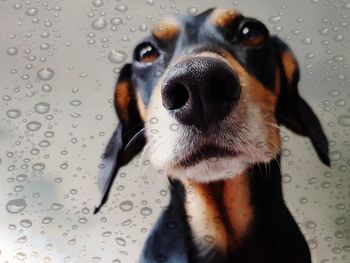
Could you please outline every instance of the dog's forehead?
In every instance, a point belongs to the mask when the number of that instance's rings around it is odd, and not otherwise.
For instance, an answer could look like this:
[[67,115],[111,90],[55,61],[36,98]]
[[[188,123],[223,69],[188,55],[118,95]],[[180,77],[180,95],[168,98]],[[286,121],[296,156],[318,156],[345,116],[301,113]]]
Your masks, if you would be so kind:
[[233,9],[225,9],[218,8],[214,9],[210,9],[199,14],[195,16],[189,16],[185,15],[181,16],[176,16],[168,17],[162,20],[155,25],[152,30],[152,36],[162,41],[170,41],[178,37],[181,32],[191,34],[191,37],[195,37],[199,32],[199,28],[206,24],[213,27],[219,28],[223,28],[233,23],[236,18],[243,16],[239,12]]

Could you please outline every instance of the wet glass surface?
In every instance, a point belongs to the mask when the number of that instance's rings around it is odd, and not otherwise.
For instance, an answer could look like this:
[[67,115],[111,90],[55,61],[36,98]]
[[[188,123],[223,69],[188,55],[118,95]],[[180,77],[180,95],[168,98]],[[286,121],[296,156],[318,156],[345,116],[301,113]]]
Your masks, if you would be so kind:
[[[80,1],[20,0],[0,0],[0,148],[0,262],[136,262],[146,236],[163,207],[167,205],[169,195],[165,178],[150,166],[147,157],[138,157],[121,170],[117,181],[114,185],[109,201],[96,216],[92,212],[100,197],[96,179],[102,152],[117,122],[113,106],[113,92],[115,80],[124,62],[130,61],[132,49],[137,41],[144,37],[155,22],[170,14],[183,14],[194,15],[213,6],[213,1],[109,0]],[[282,128],[283,153],[282,169],[285,199],[308,241],[314,262],[335,262],[344,263],[350,261],[350,80],[349,68],[350,54],[350,0],[285,0],[281,1],[257,0],[215,1],[216,6],[235,8],[250,16],[258,18],[266,24],[271,32],[277,34],[291,46],[300,64],[301,74],[300,93],[312,107],[320,119],[330,142],[331,169],[322,165],[317,158],[309,140],[295,135],[286,129]]]

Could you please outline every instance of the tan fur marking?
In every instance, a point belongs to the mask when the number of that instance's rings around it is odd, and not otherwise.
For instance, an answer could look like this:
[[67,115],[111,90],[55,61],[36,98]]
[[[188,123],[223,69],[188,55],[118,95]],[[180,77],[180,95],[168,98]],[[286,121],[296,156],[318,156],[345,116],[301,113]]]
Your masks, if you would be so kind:
[[237,74],[240,80],[242,91],[246,97],[251,103],[255,103],[259,108],[264,117],[260,120],[263,124],[266,131],[268,135],[266,139],[266,142],[270,152],[265,154],[272,154],[278,152],[281,146],[279,131],[276,127],[277,123],[275,118],[274,113],[276,109],[277,101],[277,96],[271,91],[262,85],[255,77],[248,73],[238,61],[234,59],[231,55],[227,53],[223,53],[223,55],[229,64]]
[[185,207],[187,214],[190,218],[189,223],[194,235],[195,242],[199,247],[204,256],[212,248],[218,249],[225,254],[228,246],[227,239],[227,234],[214,200],[209,188],[207,184],[202,184],[188,180],[185,180],[186,194],[186,202]]
[[128,110],[131,98],[129,92],[130,87],[130,83],[127,81],[122,81],[117,84],[115,91],[115,104],[117,109],[120,113],[121,115],[122,121],[128,122],[129,121]]
[[239,243],[246,235],[250,225],[253,219],[253,210],[250,204],[251,193],[250,193],[248,173],[243,173],[225,181],[223,193],[224,203],[230,223],[234,232],[233,236],[234,238],[234,243]]
[[297,64],[295,60],[293,55],[290,52],[286,51],[282,53],[282,62],[286,76],[288,82],[291,83],[293,79],[294,73],[296,72],[297,68]]
[[210,16],[210,20],[215,26],[220,27],[224,27],[235,21],[233,20],[241,14],[233,10],[225,9],[215,9]]
[[180,31],[180,24],[173,18],[167,18],[159,23],[153,28],[152,33],[156,38],[167,41],[173,39],[177,37]]

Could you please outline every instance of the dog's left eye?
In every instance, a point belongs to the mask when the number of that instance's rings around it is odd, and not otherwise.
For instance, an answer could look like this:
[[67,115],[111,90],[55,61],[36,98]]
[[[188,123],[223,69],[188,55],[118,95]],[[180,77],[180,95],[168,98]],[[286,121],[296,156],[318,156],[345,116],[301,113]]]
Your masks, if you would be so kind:
[[239,34],[238,38],[240,43],[241,43],[248,46],[256,46],[260,45],[264,43],[268,37],[268,31],[266,27],[260,22],[255,20],[249,20],[251,21],[247,21],[240,26]]
[[155,61],[159,56],[160,55],[158,51],[152,44],[148,43],[143,43],[136,48],[135,53],[135,59],[140,62],[143,63],[151,63]]

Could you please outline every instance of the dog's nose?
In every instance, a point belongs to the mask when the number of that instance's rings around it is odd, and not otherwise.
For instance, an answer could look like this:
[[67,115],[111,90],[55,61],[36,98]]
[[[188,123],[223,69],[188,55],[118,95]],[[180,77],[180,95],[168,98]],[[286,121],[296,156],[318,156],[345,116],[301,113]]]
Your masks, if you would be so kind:
[[194,125],[198,127],[206,127],[225,118],[239,99],[240,93],[240,85],[235,73],[226,63],[218,59],[209,57],[197,57],[178,63],[168,72],[164,80],[162,88],[162,97],[163,105],[168,111],[172,113],[179,122],[185,125]]

